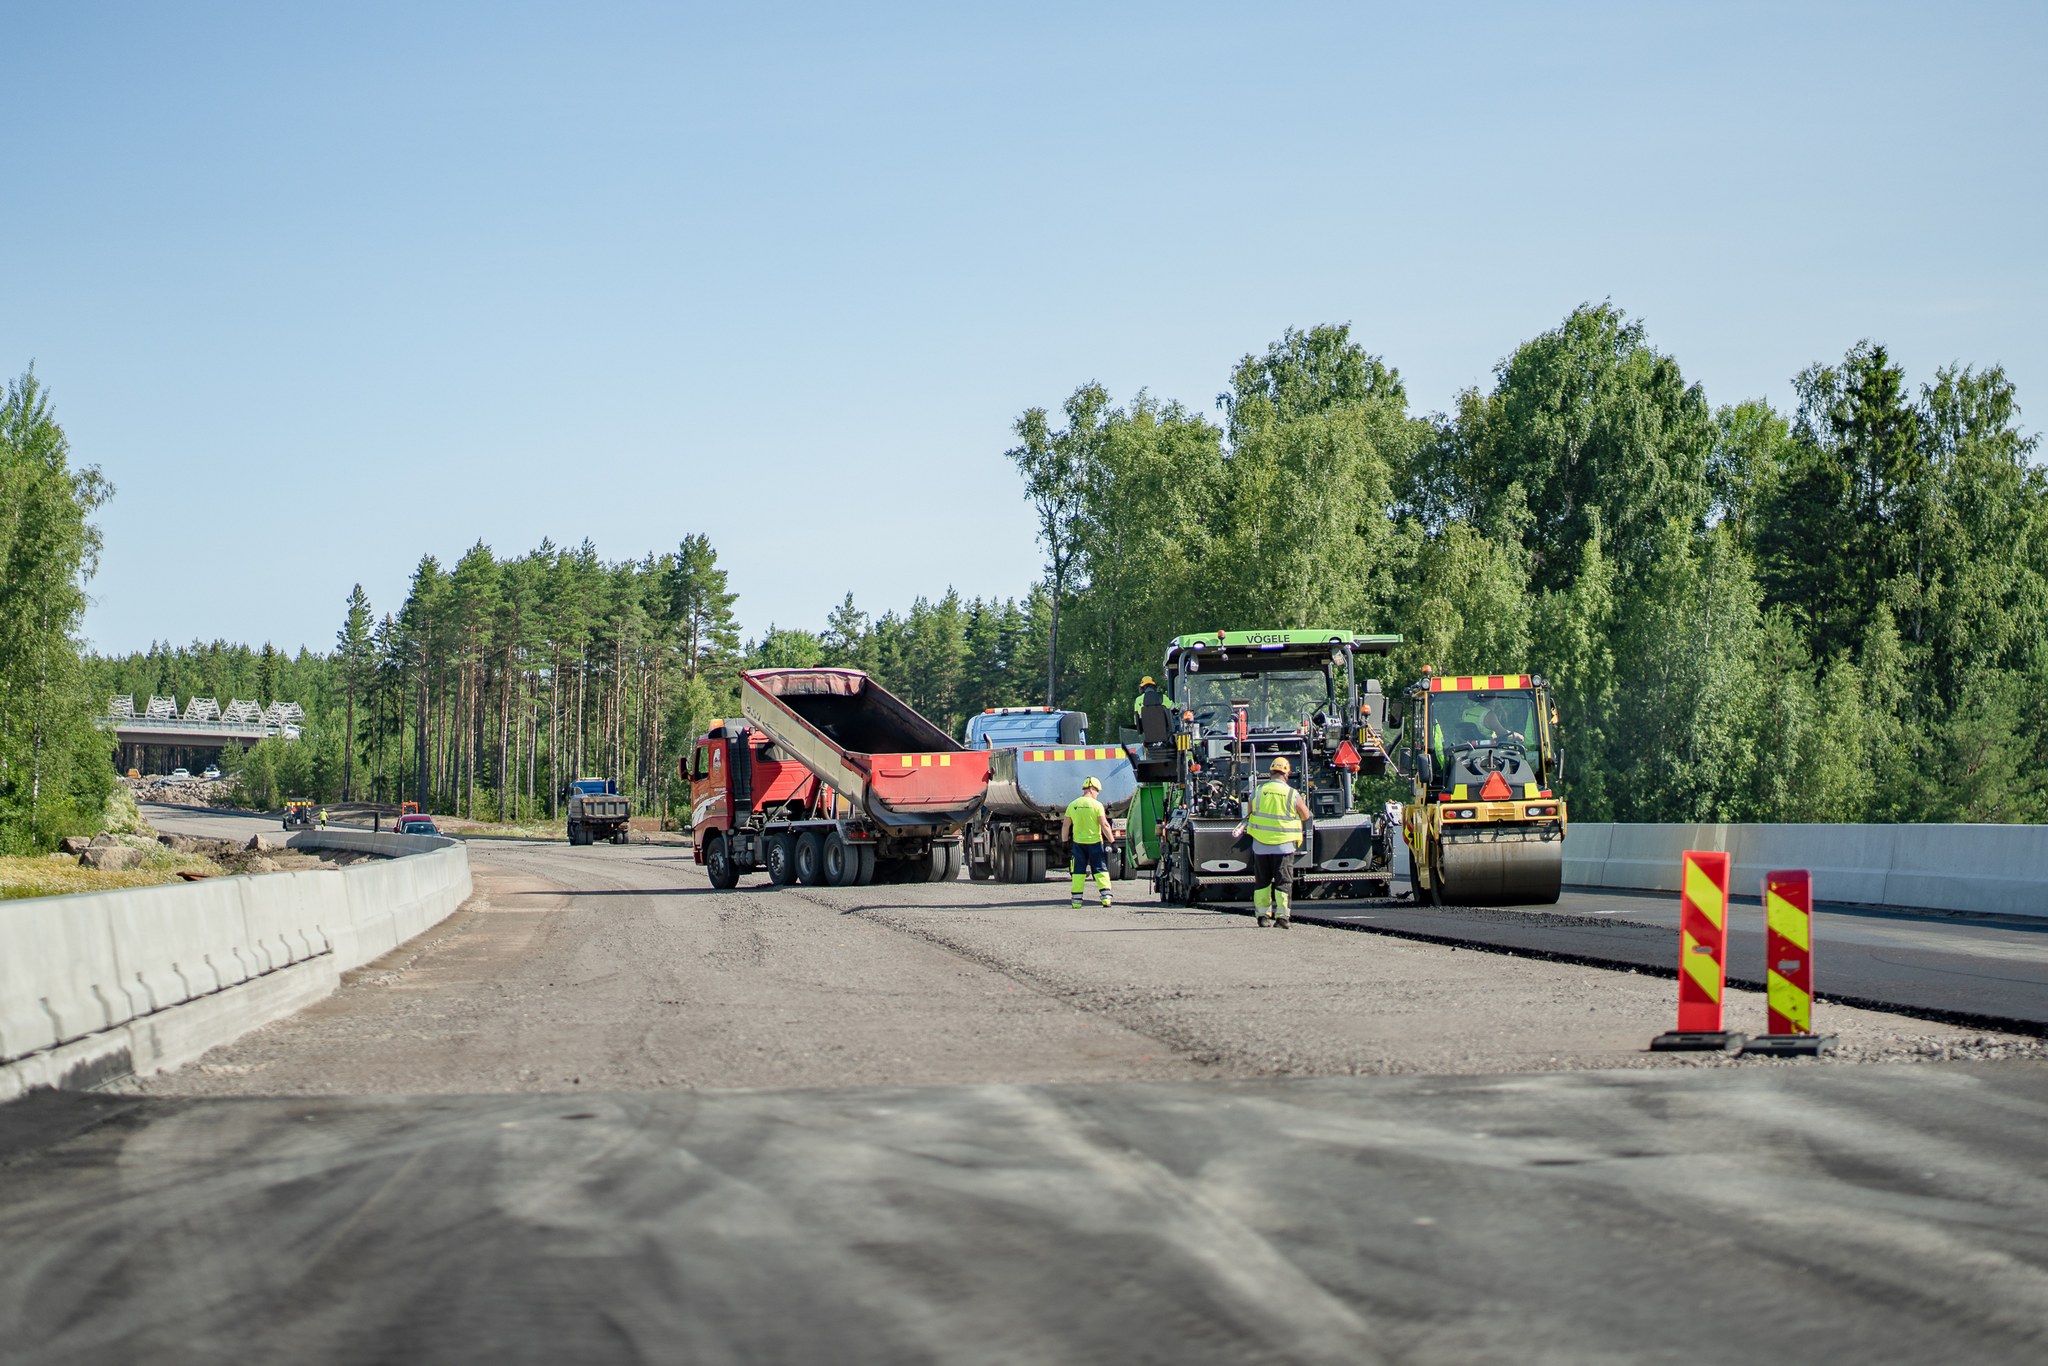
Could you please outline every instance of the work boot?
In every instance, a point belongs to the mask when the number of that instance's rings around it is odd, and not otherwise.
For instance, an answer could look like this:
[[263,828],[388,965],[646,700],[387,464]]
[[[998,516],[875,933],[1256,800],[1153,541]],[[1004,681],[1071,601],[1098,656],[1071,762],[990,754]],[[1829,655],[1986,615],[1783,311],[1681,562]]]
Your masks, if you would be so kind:
[[1070,899],[1070,909],[1084,909],[1084,902],[1078,895]]
[[1100,897],[1099,905],[1103,908],[1110,908],[1112,905],[1112,897],[1106,893]]
[[1279,928],[1291,928],[1291,916],[1285,912],[1280,912],[1275,915],[1274,922]]
[[1271,914],[1264,910],[1260,910],[1256,918],[1256,925],[1259,927],[1271,927],[1274,923],[1274,918]]

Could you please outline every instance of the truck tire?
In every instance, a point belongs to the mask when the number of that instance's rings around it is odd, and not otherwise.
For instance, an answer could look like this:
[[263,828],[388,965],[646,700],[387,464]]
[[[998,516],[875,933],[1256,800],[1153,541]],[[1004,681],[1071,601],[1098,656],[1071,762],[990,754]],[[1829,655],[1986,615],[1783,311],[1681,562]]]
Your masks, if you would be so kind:
[[796,881],[795,840],[786,834],[768,836],[763,853],[763,859],[768,876],[772,884],[779,886],[788,886]]
[[712,886],[720,890],[731,890],[737,886],[740,874],[730,856],[726,840],[721,836],[713,836],[706,849],[706,871]]
[[1073,746],[1081,744],[1089,719],[1086,712],[1069,711],[1060,716],[1057,725],[1057,743],[1062,746]]
[[823,884],[823,836],[815,830],[804,833],[797,838],[795,850],[795,864],[798,884],[805,886],[817,886]]
[[957,880],[960,868],[961,844],[949,844],[942,846],[943,865],[935,881],[950,883]]
[[858,857],[858,871],[856,877],[856,885],[865,886],[871,884],[875,879],[877,868],[877,851],[873,844],[862,844],[853,848]]
[[860,867],[860,856],[858,850],[847,843],[836,830],[824,839],[820,854],[821,884],[836,887],[849,887],[857,884]]
[[1031,848],[1024,851],[1017,860],[1021,870],[1020,882],[1033,884],[1042,882],[1045,878],[1048,864],[1047,850],[1041,848]]
[[995,872],[991,864],[970,859],[968,863],[968,871],[970,879],[977,882],[990,880]]

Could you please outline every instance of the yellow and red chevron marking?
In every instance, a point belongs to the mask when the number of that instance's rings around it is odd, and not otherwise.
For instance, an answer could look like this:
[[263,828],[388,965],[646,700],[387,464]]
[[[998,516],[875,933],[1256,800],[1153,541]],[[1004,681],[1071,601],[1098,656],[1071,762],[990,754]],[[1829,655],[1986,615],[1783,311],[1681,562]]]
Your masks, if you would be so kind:
[[1020,758],[1025,761],[1086,761],[1093,762],[1106,761],[1125,757],[1123,751],[1116,747],[1085,747],[1075,748],[1021,751]]
[[1723,993],[1725,977],[1726,930],[1730,860],[1726,852],[1685,851],[1682,858],[1678,1033],[1719,1033],[1723,1031]]
[[1813,980],[1811,921],[1811,876],[1807,870],[1770,871],[1765,878],[1764,896],[1767,926],[1767,1014],[1769,1035],[1802,1035],[1811,1033]]
[[904,754],[896,757],[901,767],[951,767],[952,755],[948,753],[925,753],[923,754]]
[[1486,690],[1521,689],[1531,687],[1531,675],[1512,675],[1431,677],[1430,692]]

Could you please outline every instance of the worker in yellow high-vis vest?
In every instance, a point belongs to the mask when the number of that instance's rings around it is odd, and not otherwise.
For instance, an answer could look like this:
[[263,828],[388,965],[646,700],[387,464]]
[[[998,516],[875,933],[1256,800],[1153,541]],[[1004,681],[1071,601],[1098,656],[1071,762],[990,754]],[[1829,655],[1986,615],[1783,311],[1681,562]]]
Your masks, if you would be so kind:
[[1237,827],[1237,835],[1249,830],[1253,840],[1254,896],[1257,926],[1292,927],[1290,906],[1294,858],[1301,846],[1305,822],[1312,814],[1303,796],[1288,781],[1292,765],[1286,757],[1276,757],[1270,766],[1269,779],[1258,787],[1248,819]]
[[1098,797],[1101,782],[1092,775],[1083,779],[1082,795],[1065,807],[1060,836],[1071,852],[1071,908],[1082,909],[1085,882],[1091,873],[1098,888],[1100,905],[1106,908],[1112,905],[1111,881],[1107,856],[1107,839],[1113,832],[1113,825]]

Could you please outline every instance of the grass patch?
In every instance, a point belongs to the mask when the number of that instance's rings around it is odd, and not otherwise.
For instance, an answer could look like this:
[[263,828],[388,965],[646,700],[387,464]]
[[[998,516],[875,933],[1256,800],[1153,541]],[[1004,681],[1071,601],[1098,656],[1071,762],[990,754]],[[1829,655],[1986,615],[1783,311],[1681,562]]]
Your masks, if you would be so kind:
[[180,870],[221,874],[223,870],[205,858],[159,850],[140,868],[120,871],[105,871],[82,866],[71,856],[60,854],[37,856],[0,856],[0,900],[27,898],[161,885],[179,880]]

